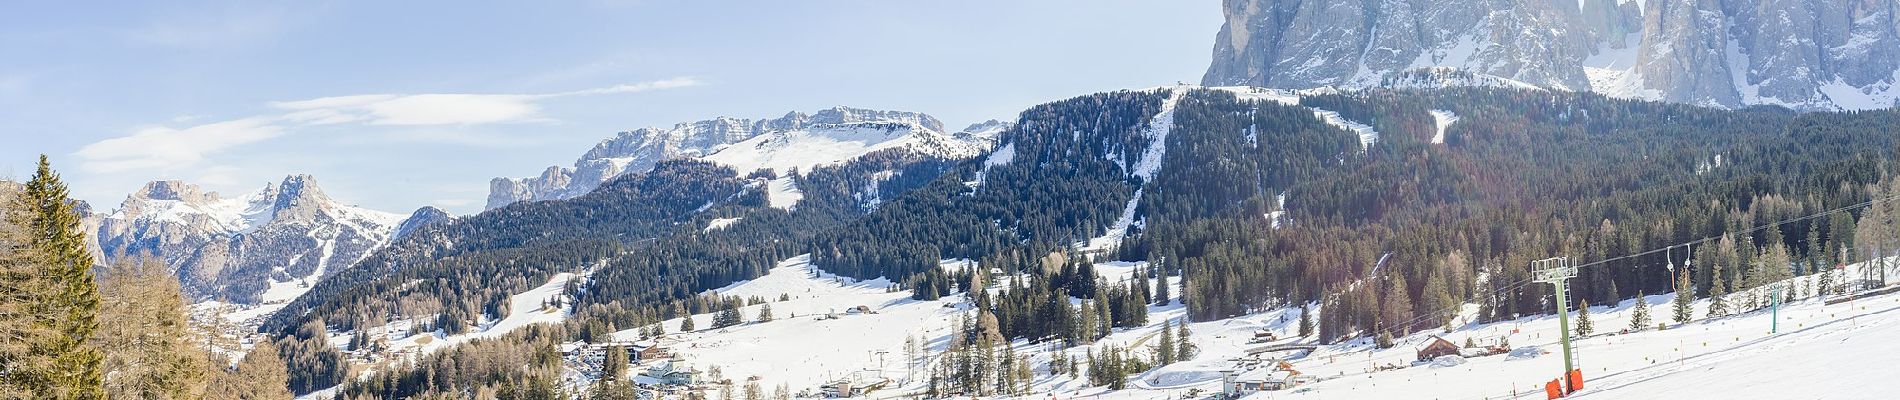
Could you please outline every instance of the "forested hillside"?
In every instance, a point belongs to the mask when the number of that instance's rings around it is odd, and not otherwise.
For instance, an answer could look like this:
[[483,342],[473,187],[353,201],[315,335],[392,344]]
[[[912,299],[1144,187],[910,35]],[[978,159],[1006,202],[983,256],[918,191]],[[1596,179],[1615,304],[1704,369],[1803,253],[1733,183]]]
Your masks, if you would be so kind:
[[[1732,291],[1832,264],[1841,247],[1854,248],[1852,218],[1795,221],[1766,231],[1739,232],[1748,227],[1866,201],[1872,184],[1890,173],[1895,137],[1885,130],[1900,120],[1893,112],[1799,114],[1773,108],[1730,111],[1540,91],[1457,89],[1431,92],[1389,91],[1308,94],[1292,105],[1243,91],[1190,90],[1175,109],[1160,171],[1148,183],[1126,176],[1116,163],[1147,144],[1133,139],[1167,91],[1083,97],[1031,109],[1003,142],[1013,163],[972,163],[842,229],[821,235],[811,248],[816,266],[860,278],[912,274],[911,284],[933,294],[970,286],[932,267],[941,258],[980,258],[986,267],[1056,277],[1063,262],[1045,257],[1052,252],[1079,256],[1069,244],[1107,233],[1120,204],[1141,190],[1136,227],[1114,255],[1118,259],[1152,261],[1162,273],[1185,276],[1189,314],[1201,320],[1229,317],[1307,300],[1336,306],[1320,325],[1329,338],[1356,332],[1401,334],[1446,323],[1456,304],[1484,303],[1486,319],[1549,311],[1544,288],[1526,284],[1529,260],[1564,255],[1589,262],[1706,237],[1733,235],[1696,251],[1701,268],[1693,280],[1698,292]],[[1599,304],[1672,288],[1663,254],[1617,259],[1581,278],[1576,296]],[[1363,150],[1350,131],[1313,113],[1326,110],[1376,130],[1377,141]],[[1438,144],[1436,112],[1458,116]]]
[[[424,318],[453,335],[482,320],[494,320],[507,313],[507,297],[541,284],[557,272],[597,271],[585,289],[575,291],[583,308],[605,313],[604,307],[641,309],[644,316],[677,300],[688,300],[701,291],[757,276],[778,260],[791,255],[810,233],[864,214],[871,198],[891,198],[936,177],[948,165],[946,161],[897,149],[870,154],[845,164],[821,167],[793,176],[804,197],[790,212],[768,205],[765,182],[777,178],[770,170],[740,176],[729,168],[704,161],[678,160],[662,162],[653,171],[622,177],[585,196],[567,200],[520,203],[414,232],[355,267],[326,279],[273,318],[265,330],[286,331],[306,321],[320,321],[331,329],[350,330],[407,318]],[[735,218],[739,221],[716,231],[703,229],[712,219]]]
[[[929,300],[997,283],[1001,291],[966,296],[978,311],[963,338],[972,348],[1010,338],[1086,343],[1147,322],[1148,305],[1184,302],[1189,317],[1202,322],[1312,302],[1328,310],[1314,323],[1321,340],[1403,334],[1445,325],[1460,304],[1479,303],[1486,321],[1551,311],[1544,287],[1527,284],[1530,260],[1558,256],[1606,263],[1576,280],[1573,296],[1597,304],[1673,289],[1668,262],[1687,263],[1688,251],[1621,256],[1714,236],[1694,249],[1694,291],[1720,295],[1815,271],[1871,244],[1900,243],[1846,214],[1811,220],[1797,217],[1886,196],[1876,184],[1893,174],[1895,112],[1798,114],[1774,107],[1731,111],[1532,90],[1486,89],[1299,93],[1181,87],[1080,96],[1028,109],[988,156],[950,161],[891,150],[790,175],[803,197],[792,207],[774,207],[766,186],[779,177],[770,171],[744,173],[701,162],[676,161],[618,180],[577,199],[518,204],[420,231],[312,291],[268,327],[280,331],[311,325],[346,331],[414,317],[450,334],[508,314],[508,297],[542,284],[559,271],[584,273],[564,290],[574,300],[563,330],[539,333],[595,342],[623,330],[667,331],[655,322],[690,314],[727,313],[768,299],[707,296],[708,290],[762,276],[777,262],[808,252],[813,267],[852,278],[892,278],[915,299]],[[423,394],[464,387],[496,388],[504,381],[382,386],[384,393]],[[1095,261],[1147,261],[1116,276],[1098,274]],[[445,372],[418,367],[388,371],[392,383]],[[941,269],[940,260],[973,259],[983,268]],[[1793,219],[1772,229],[1744,231],[1746,227]]]

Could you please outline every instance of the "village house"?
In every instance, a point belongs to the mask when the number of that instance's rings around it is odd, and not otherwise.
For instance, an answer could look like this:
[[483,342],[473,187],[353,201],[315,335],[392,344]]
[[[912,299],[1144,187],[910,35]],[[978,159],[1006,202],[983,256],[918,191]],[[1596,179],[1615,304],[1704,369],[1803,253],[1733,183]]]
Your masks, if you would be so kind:
[[1417,361],[1431,361],[1441,356],[1450,355],[1460,355],[1460,348],[1455,344],[1441,337],[1434,335],[1424,348],[1420,348],[1417,352]]

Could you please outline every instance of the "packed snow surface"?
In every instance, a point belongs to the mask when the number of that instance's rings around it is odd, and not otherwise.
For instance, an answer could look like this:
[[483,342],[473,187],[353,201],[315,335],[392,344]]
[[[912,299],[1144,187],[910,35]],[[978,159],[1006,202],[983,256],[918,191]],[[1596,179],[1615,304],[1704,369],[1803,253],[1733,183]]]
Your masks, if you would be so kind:
[[1345,119],[1336,112],[1314,108],[1314,115],[1327,123],[1357,135],[1362,146],[1362,150],[1368,149],[1374,145],[1379,138],[1379,134],[1371,126]]
[[1141,178],[1144,182],[1152,180],[1160,168],[1166,152],[1166,143],[1174,124],[1174,114],[1179,101],[1185,96],[1186,90],[1177,89],[1170,91],[1168,98],[1164,100],[1160,111],[1148,121],[1148,128],[1144,133],[1150,140],[1148,147],[1131,168],[1130,175]]
[[1459,120],[1459,116],[1453,112],[1442,110],[1431,110],[1430,113],[1434,120],[1436,128],[1435,134],[1432,139],[1432,143],[1437,144],[1441,144],[1445,142],[1447,128],[1452,124]]
[[802,192],[797,186],[796,182],[791,176],[784,176],[777,179],[771,180],[768,184],[768,189],[767,196],[770,206],[777,208],[788,210],[792,210],[802,200],[804,196]]
[[735,223],[739,222],[743,218],[738,218],[719,218],[709,221],[706,227],[702,229],[702,232],[707,232],[724,229]]
[[[890,280],[858,280],[825,273],[811,268],[807,254],[782,261],[765,276],[715,290],[721,296],[760,297],[769,300],[775,319],[769,322],[756,322],[761,305],[746,306],[741,312],[748,324],[711,330],[713,314],[692,315],[699,332],[678,333],[680,318],[663,322],[670,336],[661,342],[688,364],[703,371],[716,365],[737,382],[756,375],[767,388],[783,383],[797,390],[811,388],[858,371],[878,371],[882,356],[882,374],[893,379],[902,378],[907,369],[902,356],[906,338],[913,335],[930,342],[919,344],[941,349],[964,306],[958,305],[959,296],[933,301],[912,300],[908,291],[889,292]],[[639,340],[638,328],[615,333],[615,340]],[[850,309],[864,305],[876,314],[862,314]],[[783,294],[791,300],[778,301]]]

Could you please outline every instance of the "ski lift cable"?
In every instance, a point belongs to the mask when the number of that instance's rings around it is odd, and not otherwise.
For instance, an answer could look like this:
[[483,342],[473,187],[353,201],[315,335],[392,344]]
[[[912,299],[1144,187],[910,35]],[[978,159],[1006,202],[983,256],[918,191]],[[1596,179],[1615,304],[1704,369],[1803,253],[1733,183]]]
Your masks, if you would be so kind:
[[[1900,194],[1897,194],[1803,216],[1786,219],[1745,229],[1731,234],[1747,234],[1786,224],[1820,217],[1865,207],[1878,203],[1900,199]],[[1624,260],[1667,251],[1675,247],[1688,247],[1720,239],[1728,234],[1724,234],[1690,241],[1632,254],[1609,258],[1574,266],[1580,268],[1605,265],[1613,261]],[[1457,304],[1423,313],[1396,326],[1410,326],[1441,315],[1445,312],[1462,309],[1465,304]],[[1490,295],[1495,297],[1535,282],[1534,278],[1527,278],[1490,290]],[[1566,312],[1569,305],[1564,305]]]

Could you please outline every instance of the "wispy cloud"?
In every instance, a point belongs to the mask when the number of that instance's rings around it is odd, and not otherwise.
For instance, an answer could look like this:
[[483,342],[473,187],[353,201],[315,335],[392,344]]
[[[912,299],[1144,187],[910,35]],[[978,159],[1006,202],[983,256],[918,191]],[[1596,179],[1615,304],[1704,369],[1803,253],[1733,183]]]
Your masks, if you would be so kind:
[[[145,169],[174,170],[196,166],[210,156],[238,146],[269,140],[300,129],[327,125],[354,124],[410,127],[435,126],[461,126],[550,120],[541,115],[541,101],[565,97],[622,94],[695,86],[701,83],[693,78],[669,79],[564,92],[521,94],[375,94],[335,96],[302,100],[271,102],[265,105],[278,113],[178,128],[157,126],[138,129],[127,136],[112,138],[86,145],[76,152],[85,170],[100,173],[114,173]],[[437,130],[418,131],[398,130],[386,134],[409,141],[429,141],[452,144],[474,145],[509,142],[488,137],[459,137],[454,133]]]
[[315,124],[326,124],[364,121],[374,125],[459,125],[530,121],[541,119],[539,102],[559,97],[620,94],[696,86],[701,83],[694,78],[674,78],[663,80],[565,92],[536,94],[375,94],[326,97],[303,100],[272,102],[271,107],[292,112],[286,117]]
[[111,173],[145,169],[159,169],[197,164],[209,155],[235,146],[267,140],[282,135],[285,129],[269,117],[252,117],[198,125],[184,128],[152,127],[140,129],[128,136],[107,139],[84,146],[75,154],[83,160],[82,168],[90,172]]

